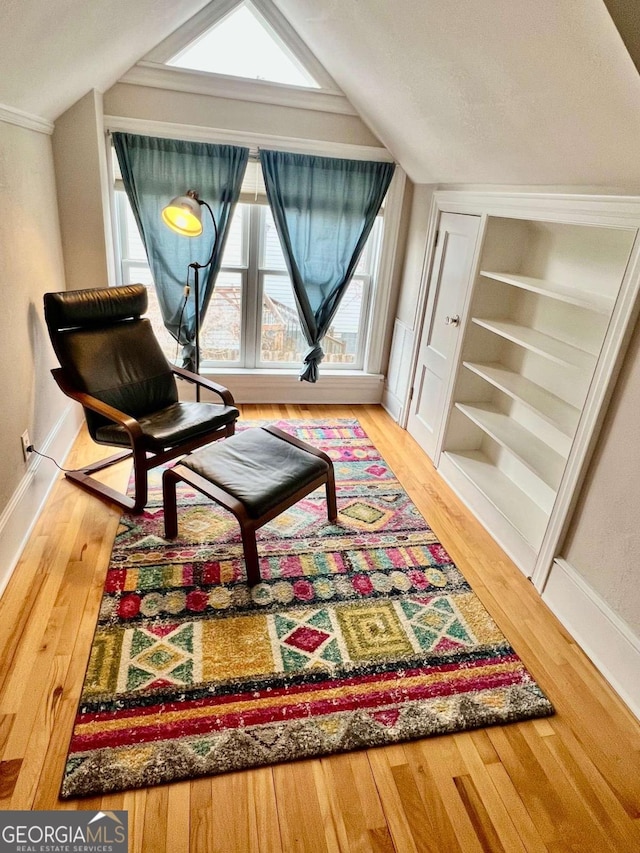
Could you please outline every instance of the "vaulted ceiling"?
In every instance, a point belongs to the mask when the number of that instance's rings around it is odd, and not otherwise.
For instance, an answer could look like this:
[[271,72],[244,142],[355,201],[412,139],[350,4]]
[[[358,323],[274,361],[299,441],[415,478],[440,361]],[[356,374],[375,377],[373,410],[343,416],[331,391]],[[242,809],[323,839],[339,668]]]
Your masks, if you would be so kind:
[[444,182],[623,185],[640,182],[640,78],[602,0],[401,0],[275,0],[277,4],[363,116],[415,181]]
[[109,0],[0,0],[0,103],[52,121],[91,89],[106,90],[150,49],[207,4],[208,0]]
[[[316,0],[273,0],[335,80],[372,129],[416,182],[598,186],[640,189],[640,77],[603,0]],[[206,4],[204,0],[50,0],[3,0],[0,39],[0,103],[53,120],[92,87],[104,91],[141,57]],[[637,0],[605,0],[614,12],[637,6]]]

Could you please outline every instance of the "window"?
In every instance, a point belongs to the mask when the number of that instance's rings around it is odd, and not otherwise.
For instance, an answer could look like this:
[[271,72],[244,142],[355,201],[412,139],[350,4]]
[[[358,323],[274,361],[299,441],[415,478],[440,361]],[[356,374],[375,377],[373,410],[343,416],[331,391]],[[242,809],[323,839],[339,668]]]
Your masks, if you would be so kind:
[[[270,209],[264,204],[244,202],[236,207],[215,289],[201,328],[201,363],[203,367],[298,368],[308,347],[301,330],[294,295]],[[382,233],[382,216],[378,216],[350,284],[322,346],[325,352],[323,367],[333,369],[359,369],[363,367],[371,300]],[[125,192],[116,190],[120,263],[122,283],[144,283],[149,289],[149,315],[164,352],[171,361],[180,361],[180,348],[164,327],[143,246]]]
[[314,88],[319,88],[318,84],[279,38],[259,12],[247,3],[242,3],[168,61],[168,65],[187,69],[269,81],[290,85]]

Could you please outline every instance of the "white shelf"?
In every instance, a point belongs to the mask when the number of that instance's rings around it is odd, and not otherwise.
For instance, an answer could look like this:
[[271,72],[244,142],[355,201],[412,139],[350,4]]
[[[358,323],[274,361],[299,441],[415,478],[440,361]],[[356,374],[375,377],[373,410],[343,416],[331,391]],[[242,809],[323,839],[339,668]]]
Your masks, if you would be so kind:
[[574,367],[591,373],[595,367],[596,359],[595,355],[531,328],[510,320],[473,317],[472,322],[514,343],[540,355],[556,363],[566,366]]
[[486,381],[515,400],[522,403],[569,438],[573,438],[580,415],[580,410],[528,379],[497,362],[489,363],[476,363],[466,361],[462,363],[469,369]]
[[550,281],[527,276],[482,270],[481,275],[534,293],[552,298],[566,303],[588,309],[604,315],[608,316],[613,308],[614,301],[605,295],[587,291],[582,291]]
[[535,550],[539,547],[544,535],[549,519],[548,515],[525,493],[520,489],[480,451],[445,451],[444,456],[471,481],[484,497],[518,532]]
[[567,459],[508,415],[501,412],[490,404],[466,404],[457,402],[455,406],[495,441],[510,452],[552,490],[556,490],[562,477]]

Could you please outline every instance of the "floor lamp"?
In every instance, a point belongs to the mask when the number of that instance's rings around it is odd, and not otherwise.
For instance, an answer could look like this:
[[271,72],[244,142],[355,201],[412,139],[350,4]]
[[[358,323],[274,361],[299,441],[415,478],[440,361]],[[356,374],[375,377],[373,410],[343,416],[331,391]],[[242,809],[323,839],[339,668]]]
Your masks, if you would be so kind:
[[[166,225],[181,236],[194,237],[201,235],[203,230],[201,207],[206,207],[211,215],[214,231],[214,241],[209,259],[203,264],[195,262],[191,263],[188,268],[194,270],[195,326],[195,373],[199,374],[200,368],[200,311],[199,288],[199,271],[210,266],[213,260],[218,240],[218,228],[211,208],[208,203],[198,197],[198,192],[189,189],[186,194],[172,199],[162,211],[162,218]],[[196,399],[200,401],[200,386],[196,386]]]

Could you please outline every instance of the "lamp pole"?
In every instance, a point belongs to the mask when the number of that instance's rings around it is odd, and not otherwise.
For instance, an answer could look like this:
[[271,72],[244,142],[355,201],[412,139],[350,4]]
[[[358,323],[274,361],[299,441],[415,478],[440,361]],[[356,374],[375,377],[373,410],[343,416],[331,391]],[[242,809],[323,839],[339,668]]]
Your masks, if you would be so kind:
[[[195,191],[191,190],[186,194],[197,201],[199,205],[207,208],[210,214],[214,230],[214,239],[210,256],[206,263],[202,264],[193,261],[188,267],[194,271],[195,324],[195,373],[199,374],[200,366],[200,310],[199,287],[199,270],[209,267],[213,260],[218,240],[218,231],[216,222],[210,205],[205,201],[199,198]],[[200,386],[196,386],[196,398],[199,402],[200,396]]]
[[[196,237],[202,235],[203,229],[201,207],[206,207],[211,217],[214,231],[214,238],[210,255],[206,263],[202,264],[195,262],[190,263],[188,269],[194,270],[195,326],[195,357],[194,361],[195,373],[199,375],[200,365],[200,309],[199,286],[199,271],[210,266],[213,260],[217,245],[219,233],[216,221],[210,205],[199,197],[198,193],[194,190],[188,190],[185,195],[174,198],[162,211],[162,219],[168,227],[180,235],[190,237]],[[196,385],[196,400],[200,402],[200,386]]]

